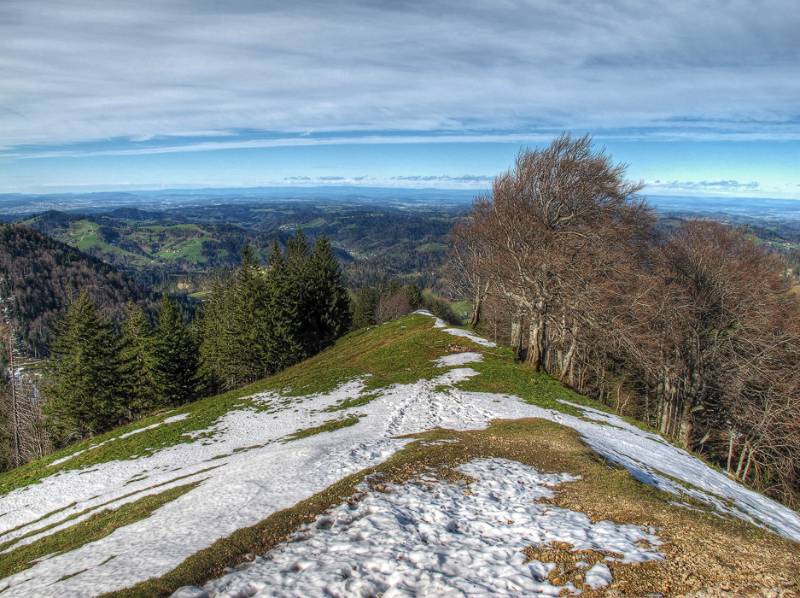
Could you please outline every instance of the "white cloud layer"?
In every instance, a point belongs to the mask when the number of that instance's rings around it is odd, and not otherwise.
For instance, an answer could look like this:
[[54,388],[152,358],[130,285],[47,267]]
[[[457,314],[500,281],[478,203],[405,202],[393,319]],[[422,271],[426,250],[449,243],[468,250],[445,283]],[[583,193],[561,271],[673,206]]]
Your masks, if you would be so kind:
[[[794,0],[751,1],[595,2],[530,0],[415,2],[277,2],[190,0],[134,1],[44,0],[3,0],[0,6],[0,143],[8,155],[39,153],[36,148],[13,148],[126,139],[134,146],[173,136],[218,139],[175,142],[173,151],[304,143],[291,134],[308,133],[308,143],[339,143],[319,138],[321,132],[340,132],[357,139],[363,135],[379,144],[392,140],[381,131],[413,132],[412,140],[431,132],[499,138],[558,128],[587,129],[651,138],[800,139],[800,43],[800,13]],[[261,130],[285,136],[284,141],[252,138]],[[118,151],[162,152],[161,144]],[[107,153],[105,147],[80,150]]]

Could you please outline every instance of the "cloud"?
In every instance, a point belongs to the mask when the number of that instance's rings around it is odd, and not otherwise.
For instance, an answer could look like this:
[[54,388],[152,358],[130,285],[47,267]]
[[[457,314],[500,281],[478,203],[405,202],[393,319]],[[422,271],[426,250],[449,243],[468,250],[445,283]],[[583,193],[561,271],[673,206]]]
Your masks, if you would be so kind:
[[718,180],[683,181],[677,180],[663,181],[658,179],[647,183],[647,187],[652,190],[704,192],[734,193],[749,192],[755,192],[761,189],[760,183],[756,181],[741,182],[737,180],[728,179]]
[[[796,42],[800,19],[794,0],[773,0],[766,11],[759,3],[679,0],[661,5],[615,0],[607,2],[550,2],[545,0],[401,2],[360,1],[271,3],[250,1],[163,0],[155,4],[122,0],[104,4],[91,0],[4,0],[0,5],[0,139],[6,154],[43,155],[62,145],[104,142],[105,147],[66,150],[100,155],[118,151],[153,153],[299,144],[303,134],[311,144],[404,142],[381,132],[392,131],[402,139],[513,139],[565,128],[638,138],[673,139],[800,139],[800,44]],[[241,131],[271,133],[262,140]]]
[[261,181],[260,184],[279,185],[322,186],[326,185],[343,186],[357,186],[395,188],[431,188],[477,190],[481,191],[489,188],[494,176],[465,174],[460,176],[440,175],[410,175],[381,177],[364,175],[356,176],[288,176],[276,181]]
[[394,176],[389,180],[410,183],[435,183],[440,184],[455,183],[478,184],[485,187],[494,180],[495,176],[483,175],[463,175],[459,176],[439,175],[408,175],[404,176]]

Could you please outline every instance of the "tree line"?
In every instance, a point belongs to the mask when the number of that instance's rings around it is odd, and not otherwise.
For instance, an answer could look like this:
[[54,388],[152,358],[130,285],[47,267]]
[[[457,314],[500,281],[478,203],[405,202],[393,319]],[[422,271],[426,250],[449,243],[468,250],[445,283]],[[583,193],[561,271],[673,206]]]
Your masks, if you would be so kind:
[[66,306],[82,290],[86,290],[106,316],[121,317],[121,308],[131,301],[146,304],[151,300],[149,294],[129,277],[117,271],[111,266],[25,226],[14,224],[0,224],[0,297],[13,312],[17,345],[25,354],[34,357],[44,357],[52,340],[54,325]]
[[686,220],[672,231],[659,231],[652,211],[637,195],[642,186],[625,180],[625,168],[593,148],[590,137],[574,138],[564,135],[544,149],[520,153],[513,168],[495,179],[491,193],[475,201],[472,211],[453,231],[453,278],[459,290],[473,299],[472,325],[489,329],[498,326],[504,339],[532,368],[550,373],[572,387],[642,421],[724,468],[729,474],[792,505],[800,504],[800,301],[792,291],[786,260],[753,241],[746,231],[705,220]]
[[[280,370],[323,349],[351,327],[349,298],[329,242],[319,237],[312,247],[301,231],[288,241],[285,252],[276,242],[264,263],[250,245],[244,248],[242,266],[214,284],[194,321],[180,304],[165,293],[155,313],[131,303],[121,324],[102,313],[90,294],[84,291],[70,304],[58,322],[41,383],[42,397],[37,428],[46,429],[48,444],[57,447],[98,434],[159,409],[182,405],[199,397],[241,386]],[[12,467],[41,454],[25,450],[5,459]],[[14,454],[14,425],[8,425],[12,437],[4,440]],[[3,413],[4,420],[13,423],[15,413]],[[2,406],[18,405],[4,399]]]

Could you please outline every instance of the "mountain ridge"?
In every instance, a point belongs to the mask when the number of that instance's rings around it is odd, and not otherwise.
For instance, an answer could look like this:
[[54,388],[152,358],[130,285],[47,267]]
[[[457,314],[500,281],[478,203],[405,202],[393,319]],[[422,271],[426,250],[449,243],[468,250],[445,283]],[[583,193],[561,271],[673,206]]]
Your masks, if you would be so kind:
[[[271,585],[273,559],[292,564],[284,579],[316,594],[338,565],[308,557],[299,564],[285,539],[321,546],[334,539],[353,553],[345,560],[350,574],[333,584],[344,592],[391,589],[393,566],[412,587],[443,591],[453,588],[427,550],[446,554],[457,588],[481,584],[499,594],[565,590],[686,593],[709,587],[798,589],[790,567],[800,553],[800,516],[745,488],[662,439],[514,361],[511,351],[421,313],[405,318],[345,336],[327,351],[253,386],[168,411],[72,447],[0,477],[0,544],[17,568],[0,570],[7,595],[120,592],[124,595],[166,595],[182,587],[180,595],[235,595],[244,588],[282,595],[292,590]],[[391,523],[373,518],[372,504],[404,517],[402,542],[388,545],[369,534],[356,541],[359,532]],[[491,533],[470,526],[466,513],[486,512],[490,486],[511,502],[495,513],[517,523],[501,526],[491,517],[484,521]],[[460,552],[446,548],[454,540],[483,543],[487,560],[471,574]],[[422,506],[413,488],[420,484],[430,492],[430,505]],[[773,561],[746,559],[744,553],[757,547]],[[373,570],[358,546],[382,560]],[[547,527],[552,517],[567,517],[568,527]],[[746,522],[747,518],[788,537],[791,541]],[[93,530],[103,522],[112,529],[103,537]],[[473,488],[475,499],[461,501],[457,496]],[[254,555],[272,550],[270,560]],[[522,486],[507,485],[517,477]]]

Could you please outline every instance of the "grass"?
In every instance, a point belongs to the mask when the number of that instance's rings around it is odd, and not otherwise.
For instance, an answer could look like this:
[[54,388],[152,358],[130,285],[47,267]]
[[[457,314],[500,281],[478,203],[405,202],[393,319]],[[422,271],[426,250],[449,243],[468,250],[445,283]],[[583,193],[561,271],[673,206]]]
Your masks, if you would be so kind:
[[456,386],[462,390],[515,395],[528,402],[544,408],[554,409],[577,416],[582,415],[578,409],[562,403],[559,401],[567,401],[596,408],[603,408],[595,402],[563,386],[555,379],[544,373],[534,371],[517,363],[512,350],[505,347],[483,351],[484,358],[482,362],[471,363],[470,367],[481,374],[460,383]]
[[64,242],[75,247],[81,251],[93,254],[102,254],[126,259],[135,265],[143,265],[148,263],[148,259],[141,255],[131,252],[109,243],[103,239],[100,229],[100,225],[89,220],[78,220],[73,222],[66,234]]
[[201,264],[206,263],[208,259],[203,252],[203,243],[206,241],[212,241],[212,237],[205,236],[188,239],[181,239],[171,243],[159,250],[155,255],[162,260],[167,261],[175,261],[180,260],[195,264]]
[[[406,384],[439,376],[443,370],[435,366],[434,361],[449,352],[468,349],[482,351],[485,361],[471,364],[481,375],[461,383],[459,387],[465,390],[514,394],[531,403],[575,415],[581,415],[576,409],[557,401],[561,399],[609,411],[605,407],[567,389],[546,374],[538,374],[516,363],[510,350],[502,348],[487,350],[464,338],[452,336],[432,327],[432,319],[426,316],[412,315],[382,325],[352,332],[321,353],[275,375],[245,387],[196,401],[174,410],[157,413],[133,423],[70,446],[45,457],[0,475],[0,495],[27,485],[59,471],[86,468],[100,463],[151,454],[160,449],[196,440],[187,434],[207,429],[228,412],[237,409],[265,409],[271,405],[249,400],[250,395],[266,392],[276,392],[287,398],[331,391],[340,385],[357,377],[364,377],[365,389],[361,395],[346,400],[328,410],[333,411],[364,405],[377,396],[377,391],[394,384]],[[165,417],[187,413],[186,419],[119,439],[121,434],[161,422]],[[51,465],[55,460],[83,451],[60,465]],[[113,440],[95,448],[91,447],[109,440]]]
[[[176,499],[197,486],[198,482],[171,488],[163,492],[146,496],[134,502],[125,504],[116,509],[103,510],[83,521],[4,554],[0,562],[0,578],[4,578],[29,568],[41,557],[70,551],[90,542],[96,541],[110,534],[117,529],[148,517],[161,506]],[[81,572],[71,573],[71,577]]]
[[[376,391],[394,384],[405,384],[436,377],[444,371],[432,362],[453,350],[479,350],[484,353],[484,362],[469,365],[482,374],[458,385],[465,390],[516,394],[528,402],[580,416],[575,409],[557,402],[562,399],[599,408],[603,407],[565,388],[547,375],[535,373],[515,363],[512,352],[506,349],[485,350],[467,339],[452,336],[432,327],[432,319],[426,316],[412,315],[382,325],[352,332],[323,352],[277,374],[248,386],[196,401],[174,410],[157,413],[138,421],[65,448],[45,457],[0,475],[0,494],[4,494],[63,470],[79,469],[105,462],[150,454],[159,449],[194,440],[188,433],[207,429],[229,411],[237,409],[262,409],[270,407],[247,398],[257,393],[276,392],[288,398],[317,393],[330,392],[338,386],[359,376],[364,377],[365,391],[359,396],[348,399],[330,410],[334,411],[365,404],[377,396]],[[120,439],[121,434],[160,422],[166,417],[183,413],[189,415],[184,419]],[[60,465],[51,465],[55,460],[83,451]],[[112,439],[112,441],[95,448],[90,447]]]
[[[487,430],[459,433],[440,429],[417,436],[415,441],[382,464],[346,478],[291,508],[273,514],[253,527],[242,529],[188,558],[172,572],[116,594],[120,596],[166,596],[182,585],[197,585],[287,539],[291,533],[326,510],[357,495],[356,485],[374,474],[391,483],[402,483],[432,468],[446,479],[454,466],[475,457],[504,457],[527,463],[545,471],[579,474],[582,480],[561,487],[554,504],[588,513],[591,517],[658,527],[668,558],[666,562],[636,566],[612,563],[615,583],[624,594],[641,595],[646,587],[670,595],[728,583],[732,589],[743,589],[747,579],[764,580],[771,575],[787,588],[798,590],[797,570],[793,579],[788,573],[800,557],[798,546],[743,522],[719,518],[702,507],[699,513],[670,505],[676,498],[634,480],[625,470],[609,465],[587,448],[573,430],[543,420],[521,420],[493,423]],[[254,402],[248,396],[261,392],[279,392],[284,402],[303,395],[327,392],[356,377],[363,377],[366,391],[327,410],[331,412],[366,404],[388,386],[433,378],[445,371],[432,363],[439,356],[468,349],[482,352],[485,360],[469,365],[481,374],[459,384],[463,390],[514,394],[531,403],[580,416],[579,412],[560,400],[605,409],[559,384],[556,380],[515,363],[512,351],[503,348],[486,349],[433,328],[429,316],[411,316],[383,325],[350,333],[324,352],[278,374],[247,387],[195,402],[179,409],[161,413],[72,447],[0,476],[0,494],[64,469],[86,467],[113,459],[125,459],[193,439],[185,433],[206,429],[231,409],[272,409],[271,401]],[[12,561],[0,573],[26,567],[38,556],[72,548],[102,536],[106,531],[140,519],[171,499],[173,489],[110,512],[103,512],[52,536],[34,543],[38,548],[19,547]],[[356,424],[357,414],[298,431],[290,439],[302,438]],[[188,413],[186,419],[124,438],[118,435],[158,422],[175,413]],[[56,459],[112,438],[117,440],[78,455],[58,467],[48,466]],[[559,574],[575,576],[569,557],[561,555]],[[558,547],[532,546],[528,557],[551,552]],[[765,558],[747,558],[746,551],[756,551]],[[447,444],[430,444],[443,438],[453,441]]]
[[[226,568],[241,564],[287,540],[291,534],[329,509],[346,501],[358,500],[360,482],[369,481],[374,490],[385,490],[389,484],[403,484],[423,473],[447,480],[460,477],[452,468],[474,458],[496,457],[516,460],[546,472],[569,472],[581,479],[558,487],[556,497],[550,501],[556,506],[585,512],[595,521],[606,520],[655,527],[667,559],[640,565],[611,562],[614,582],[610,589],[625,595],[645,595],[653,591],[673,596],[725,588],[735,594],[752,592],[754,587],[779,587],[789,595],[800,590],[796,564],[800,558],[800,546],[741,521],[724,519],[704,511],[690,511],[671,504],[675,497],[634,480],[625,470],[610,465],[585,446],[575,431],[549,421],[530,419],[495,422],[487,430],[464,432],[437,430],[414,436],[416,440],[378,466],[351,475],[292,508],[277,512],[252,527],[242,529],[190,557],[169,573],[108,596],[121,597],[167,596],[183,585],[200,585],[225,573]],[[531,546],[526,552],[531,559],[545,551],[558,562],[570,561],[570,546]],[[586,596],[599,595],[584,588]]]
[[[327,350],[280,373],[243,388],[199,400],[174,410],[157,413],[133,423],[69,446],[45,457],[0,475],[0,495],[38,481],[59,471],[83,468],[113,460],[121,460],[149,454],[159,449],[194,440],[187,433],[207,429],[222,416],[234,409],[261,409],[265,406],[249,400],[248,396],[267,391],[278,392],[288,397],[331,391],[339,385],[356,377],[366,375],[367,393],[392,384],[413,382],[421,378],[430,378],[440,373],[431,361],[444,354],[452,337],[431,329],[431,319],[424,316],[413,316],[375,327],[348,334]],[[122,434],[160,422],[166,417],[182,413],[189,414],[185,419],[123,438],[118,438]],[[60,465],[50,465],[54,461],[83,451]],[[114,440],[96,448],[90,448],[108,440]]]
[[[136,246],[141,253],[127,250],[115,244],[108,243],[103,237],[100,224],[86,219],[72,221],[69,228],[63,235],[63,241],[83,251],[121,259],[134,266],[146,265],[155,260],[167,263],[181,261],[196,265],[204,265],[209,261],[203,250],[203,242],[216,240],[206,229],[196,224],[149,225],[133,222],[123,236],[127,243]],[[217,259],[221,259],[228,255],[227,250],[217,250]]]
[[333,431],[354,425],[361,419],[358,415],[352,415],[347,417],[328,421],[318,426],[303,429],[299,430],[287,438],[287,441],[296,440],[327,432]]

